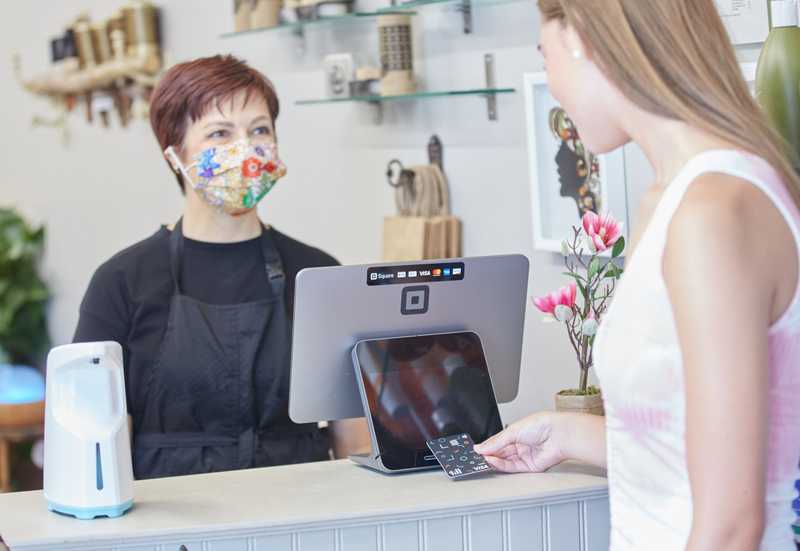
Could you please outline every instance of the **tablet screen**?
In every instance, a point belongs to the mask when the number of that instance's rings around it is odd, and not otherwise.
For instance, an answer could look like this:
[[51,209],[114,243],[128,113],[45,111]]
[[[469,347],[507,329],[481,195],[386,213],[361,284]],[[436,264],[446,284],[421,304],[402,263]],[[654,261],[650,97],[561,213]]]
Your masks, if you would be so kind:
[[425,444],[428,440],[460,433],[468,433],[475,442],[480,442],[501,430],[502,426],[482,344],[477,334],[470,332],[361,341],[356,347],[355,353],[383,463],[389,470],[436,464]]

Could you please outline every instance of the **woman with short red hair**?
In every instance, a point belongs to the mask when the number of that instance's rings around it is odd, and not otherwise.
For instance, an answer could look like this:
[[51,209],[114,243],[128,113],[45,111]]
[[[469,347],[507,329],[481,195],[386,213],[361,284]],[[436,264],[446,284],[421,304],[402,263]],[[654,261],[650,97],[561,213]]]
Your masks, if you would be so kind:
[[334,424],[332,443],[316,424],[297,425],[288,416],[291,320],[295,275],[303,268],[336,265],[334,258],[262,224],[255,208],[287,171],[278,155],[275,127],[280,105],[273,86],[265,76],[232,56],[214,56],[176,65],[166,73],[152,95],[150,110],[151,127],[186,199],[182,218],[173,226],[160,228],[150,237],[122,251],[98,268],[82,301],[75,342],[112,340],[123,344],[128,409],[133,421],[133,465],[136,478],[150,478],[323,460],[330,458],[331,443],[338,456],[365,445],[366,427],[362,423]]

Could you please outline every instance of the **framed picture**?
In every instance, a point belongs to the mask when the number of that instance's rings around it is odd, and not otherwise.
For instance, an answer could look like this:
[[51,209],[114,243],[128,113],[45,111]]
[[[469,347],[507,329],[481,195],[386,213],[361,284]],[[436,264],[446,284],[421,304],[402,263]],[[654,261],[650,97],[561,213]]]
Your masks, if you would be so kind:
[[728,31],[730,38],[734,45],[760,43],[765,41],[769,31],[769,7],[768,0],[715,0],[717,8]]
[[603,215],[609,214],[623,223],[626,240],[630,224],[627,205],[625,154],[622,149],[611,154],[596,156],[587,151],[581,142],[579,130],[549,92],[545,72],[524,74],[530,180],[533,207],[532,218],[534,245],[535,250],[561,252],[561,242],[573,236],[572,226],[579,226],[584,212],[591,211]]

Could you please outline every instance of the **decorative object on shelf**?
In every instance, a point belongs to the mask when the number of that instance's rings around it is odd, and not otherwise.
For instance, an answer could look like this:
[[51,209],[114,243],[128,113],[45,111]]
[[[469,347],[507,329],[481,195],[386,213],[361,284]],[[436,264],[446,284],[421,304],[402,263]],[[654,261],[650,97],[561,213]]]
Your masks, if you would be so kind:
[[759,57],[756,79],[756,98],[774,127],[784,138],[791,151],[796,166],[800,171],[800,34],[798,4],[796,0],[776,0],[771,3],[772,13],[772,29]]
[[375,96],[380,95],[380,86],[381,70],[376,67],[360,67],[356,69],[355,78],[349,85],[351,97],[356,97]]
[[387,167],[387,179],[390,186],[394,189],[398,215],[384,218],[383,231],[383,261],[410,261],[461,257],[461,221],[450,214],[449,185],[443,170],[443,147],[438,137],[433,135],[428,146],[429,164],[406,169],[399,160],[392,160]]
[[294,10],[299,21],[309,21],[317,18],[317,4],[316,0],[296,0],[291,3],[294,5]]
[[283,12],[283,17],[286,22],[290,23],[315,21],[325,19],[333,19],[353,13],[354,4],[354,0],[286,0]]
[[329,55],[324,58],[323,63],[326,80],[326,93],[328,97],[347,97],[350,93],[350,83],[355,80],[355,62],[353,54],[349,53],[342,53]]
[[249,29],[270,28],[280,25],[280,16],[283,5],[282,0],[254,0],[251,8]]
[[242,32],[250,29],[252,8],[253,0],[233,0],[234,10],[234,28],[235,32]]
[[[588,385],[588,374],[593,365],[593,352],[596,333],[609,304],[617,282],[622,275],[622,269],[616,265],[615,260],[621,257],[625,247],[625,239],[622,234],[622,225],[610,215],[602,216],[590,211],[583,215],[580,227],[572,227],[572,237],[561,244],[567,275],[573,280],[566,286],[548,295],[533,299],[534,306],[546,315],[545,321],[556,321],[564,324],[571,344],[576,354],[580,370],[579,386],[575,389],[563,390],[555,395],[555,403],[557,411],[573,411],[603,415],[602,397],[598,388]],[[609,251],[612,259],[601,259],[601,253]]]
[[596,156],[587,151],[580,139],[579,130],[549,92],[545,73],[525,74],[525,83],[529,163],[533,210],[532,217],[534,245],[537,250],[561,252],[561,237],[571,229],[576,212],[581,216],[587,212],[611,211],[615,213],[628,224],[625,157],[621,149],[611,154]]
[[[50,98],[55,104],[59,114],[55,119],[54,125],[62,125],[79,100],[85,102],[87,120],[92,123],[96,113],[104,124],[108,124],[108,114],[113,108],[118,112],[121,125],[126,126],[133,114],[146,114],[148,98],[162,65],[157,8],[144,0],[134,0],[125,5],[110,18],[102,22],[92,24],[87,16],[81,15],[65,34],[51,42],[51,49],[53,65],[49,71],[29,79],[23,79],[20,58],[15,55],[15,70],[17,78],[25,89],[32,93]],[[46,124],[47,119],[39,118],[37,122]]]
[[338,0],[324,0],[317,3],[317,7],[316,16],[319,18],[327,18],[344,16],[353,12],[354,2],[353,0],[348,0],[344,1]]
[[411,16],[404,14],[381,15],[378,19],[381,69],[382,67],[381,94],[387,96],[413,93],[416,89],[414,75]]
[[732,42],[737,45],[759,43],[764,41],[769,31],[769,17],[767,0],[715,0],[718,10],[727,29]]

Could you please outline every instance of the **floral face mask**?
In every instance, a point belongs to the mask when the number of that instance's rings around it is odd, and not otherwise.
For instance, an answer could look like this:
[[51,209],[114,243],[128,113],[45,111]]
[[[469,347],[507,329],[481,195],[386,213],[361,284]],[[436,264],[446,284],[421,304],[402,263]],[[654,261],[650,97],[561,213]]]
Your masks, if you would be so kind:
[[184,167],[171,145],[164,153],[170,158],[193,188],[211,205],[227,213],[231,213],[255,207],[286,173],[286,167],[278,157],[276,144],[251,144],[249,140],[245,139],[223,146],[206,149],[194,158],[191,164]]

